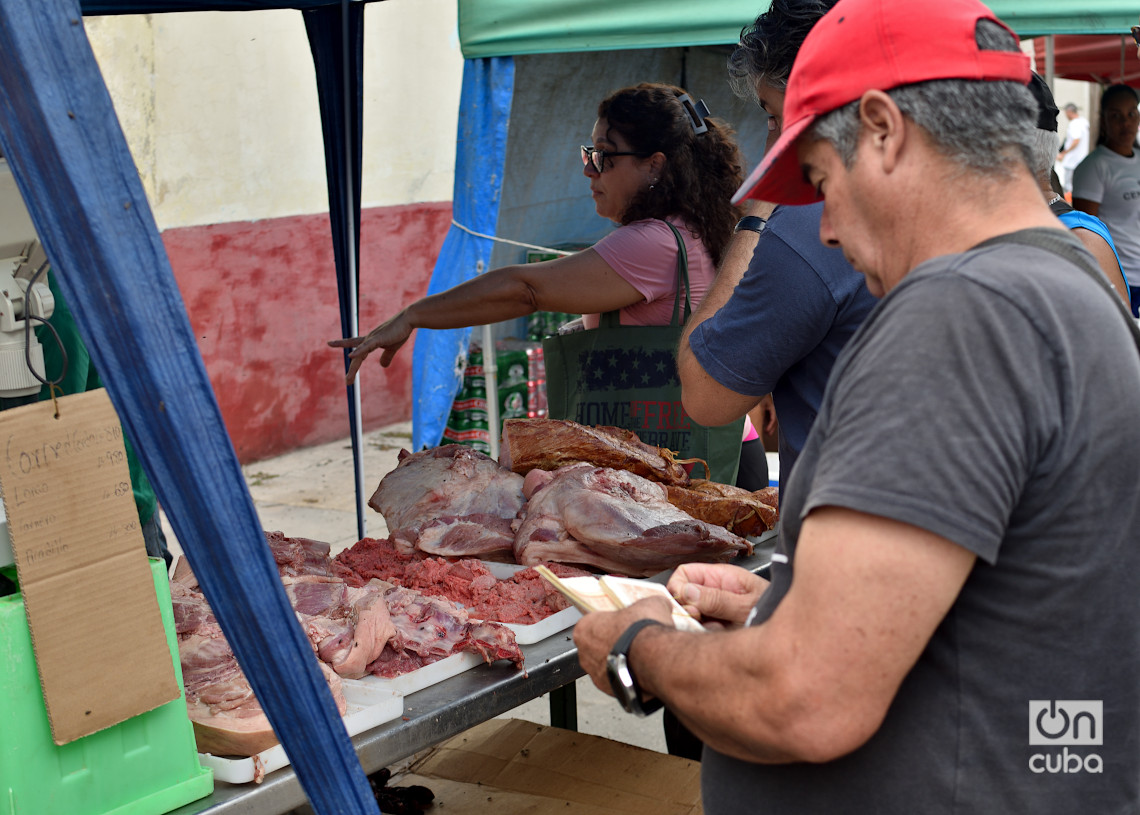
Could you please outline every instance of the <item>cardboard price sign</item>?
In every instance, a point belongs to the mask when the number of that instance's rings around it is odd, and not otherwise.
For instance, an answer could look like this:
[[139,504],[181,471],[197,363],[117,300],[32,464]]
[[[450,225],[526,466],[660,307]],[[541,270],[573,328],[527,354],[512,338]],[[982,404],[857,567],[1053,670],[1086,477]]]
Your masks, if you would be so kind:
[[180,695],[154,589],[133,496],[119,419],[103,389],[60,398],[58,419],[51,401],[0,411],[0,482],[13,550],[54,742],[62,745],[174,700]]

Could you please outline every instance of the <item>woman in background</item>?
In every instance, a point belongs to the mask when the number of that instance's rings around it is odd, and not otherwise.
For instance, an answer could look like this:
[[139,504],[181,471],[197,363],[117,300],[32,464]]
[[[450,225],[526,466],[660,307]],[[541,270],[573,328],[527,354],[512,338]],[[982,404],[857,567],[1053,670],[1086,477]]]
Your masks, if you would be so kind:
[[1109,229],[1124,274],[1130,283],[1132,304],[1140,302],[1140,217],[1140,159],[1135,144],[1140,126],[1140,97],[1136,90],[1126,85],[1116,84],[1106,89],[1101,97],[1100,128],[1097,146],[1074,171],[1072,202],[1074,208],[1099,218]]
[[[346,381],[351,382],[367,356],[380,349],[380,364],[386,368],[416,328],[451,329],[510,320],[541,311],[582,314],[585,329],[596,328],[603,312],[619,311],[621,325],[669,325],[675,302],[678,246],[670,224],[677,228],[686,248],[691,299],[694,309],[711,284],[739,214],[729,200],[742,180],[742,159],[729,125],[709,116],[702,104],[694,105],[685,90],[668,84],[644,83],[613,92],[599,104],[590,144],[579,149],[597,214],[620,226],[590,248],[556,260],[511,265],[492,270],[448,290],[414,302],[364,336],[330,341],[332,347],[352,348]],[[765,465],[764,483],[741,485],[753,490],[767,486]]]

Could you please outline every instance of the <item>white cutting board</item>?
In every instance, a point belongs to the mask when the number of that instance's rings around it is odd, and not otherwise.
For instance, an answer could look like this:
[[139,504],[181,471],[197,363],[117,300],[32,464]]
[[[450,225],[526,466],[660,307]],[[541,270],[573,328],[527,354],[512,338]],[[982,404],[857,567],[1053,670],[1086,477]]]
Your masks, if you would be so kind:
[[368,675],[354,682],[404,695],[410,694],[455,676],[485,662],[480,655],[466,652],[459,652],[418,669],[390,678]]
[[[349,736],[357,735],[403,715],[403,698],[401,694],[383,688],[373,687],[356,680],[342,680],[342,686],[348,709],[342,718]],[[278,744],[251,757],[223,757],[199,753],[200,764],[213,770],[216,781],[237,784],[259,781],[268,773],[291,763],[282,745]]]

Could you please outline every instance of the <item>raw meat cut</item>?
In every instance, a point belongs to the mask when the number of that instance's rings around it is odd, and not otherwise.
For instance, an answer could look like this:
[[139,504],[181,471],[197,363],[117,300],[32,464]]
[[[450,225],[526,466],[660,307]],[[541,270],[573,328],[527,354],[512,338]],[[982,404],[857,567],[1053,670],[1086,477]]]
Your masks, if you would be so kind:
[[465,445],[449,444],[414,453],[401,450],[397,467],[383,477],[368,504],[384,517],[390,533],[415,544],[424,528],[439,521],[425,541],[435,554],[465,556],[504,550],[509,533],[489,519],[512,520],[523,504],[522,477],[501,466],[491,458]]
[[[498,579],[478,560],[468,558],[452,561],[399,550],[392,541],[366,538],[340,553],[333,562],[333,571],[351,585],[361,585],[369,579],[375,578],[431,595],[444,597],[465,607],[473,618],[528,626],[568,607],[569,603],[531,568],[522,569],[509,578]],[[562,564],[550,563],[549,567],[560,577],[582,576],[590,573]]]
[[384,596],[395,628],[395,633],[378,659],[367,667],[375,675],[389,677],[435,662],[459,651],[477,653],[488,663],[500,659],[509,659],[517,666],[522,667],[523,656],[512,631],[501,624],[489,622],[471,622],[464,607],[440,597],[431,597],[404,587],[392,586]]
[[428,522],[419,528],[414,544],[417,549],[426,553],[446,557],[464,557],[503,562],[513,562],[514,535],[511,525],[513,519],[480,513],[476,513],[461,517],[446,516]]
[[666,486],[625,471],[579,463],[562,467],[550,473],[538,469],[528,474],[524,487],[529,500],[516,521],[515,557],[520,564],[531,565],[551,561],[581,565],[632,576],[649,576],[685,562],[725,562],[740,554],[752,554],[751,543],[721,527],[696,519],[668,503]]
[[368,665],[379,655],[395,630],[382,596],[389,585],[379,581],[371,581],[359,587],[351,587],[343,580],[336,578],[284,578],[286,592],[307,636],[313,644],[319,658],[344,678],[356,679],[364,676]]
[[[288,538],[278,532],[265,535],[278,565],[287,596],[313,648],[342,716],[347,709],[340,678],[361,678],[377,663],[386,664],[389,677],[448,656],[453,648],[480,654],[487,661],[506,658],[521,666],[523,656],[510,630],[495,623],[471,623],[462,607],[403,588],[393,598],[400,607],[390,614],[388,594],[395,589],[391,583],[358,575],[347,564],[330,560],[328,544],[301,538]],[[185,557],[175,568],[171,592],[188,708],[199,750],[217,755],[255,755],[278,741],[206,600]],[[397,555],[391,556],[411,562],[423,560],[425,555]]]
[[533,469],[552,470],[571,463],[586,462],[596,466],[625,470],[651,480],[667,484],[686,485],[690,480],[685,468],[674,460],[672,451],[644,444],[633,432],[615,427],[602,426],[588,427],[571,421],[543,418],[511,418],[504,421],[499,460],[503,467],[524,475]]
[[281,531],[265,532],[266,540],[278,566],[279,573],[284,577],[294,577],[304,575],[328,576],[330,563],[330,544],[305,538],[288,538]]
[[688,487],[667,485],[667,495],[669,502],[693,517],[727,529],[741,536],[757,535],[775,527],[778,517],[775,487],[767,487],[754,493],[737,487],[704,480],[693,480]]
[[[193,725],[198,751],[219,755],[255,755],[278,741],[267,718],[255,696],[202,593],[177,579],[170,584],[189,717]],[[347,710],[340,679],[326,664],[319,663],[341,715]]]

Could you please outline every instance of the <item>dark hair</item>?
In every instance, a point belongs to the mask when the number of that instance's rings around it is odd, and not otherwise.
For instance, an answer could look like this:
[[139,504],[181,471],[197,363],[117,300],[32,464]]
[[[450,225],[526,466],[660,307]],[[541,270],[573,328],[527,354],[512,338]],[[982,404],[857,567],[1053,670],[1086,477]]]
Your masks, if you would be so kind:
[[678,99],[687,93],[679,87],[657,83],[643,83],[613,92],[599,104],[597,116],[606,120],[610,132],[620,133],[633,151],[650,154],[661,151],[667,159],[654,187],[635,195],[620,218],[623,225],[639,220],[679,215],[705,245],[715,263],[719,265],[739,214],[730,199],[743,180],[742,158],[729,124],[714,118],[704,118],[708,132],[696,134],[692,115]]
[[773,0],[768,10],[758,15],[752,24],[743,28],[740,35],[739,43],[728,59],[729,81],[734,93],[741,98],[756,100],[756,82],[762,79],[774,88],[785,89],[796,56],[805,38],[817,21],[833,7],[839,0]]
[[1119,96],[1127,95],[1135,102],[1140,103],[1140,93],[1135,89],[1125,84],[1117,84],[1109,85],[1103,92],[1100,101],[1100,116],[1102,120],[1101,125],[1098,129],[1097,145],[1105,143],[1106,137],[1103,122],[1104,112],[1108,101]]

